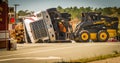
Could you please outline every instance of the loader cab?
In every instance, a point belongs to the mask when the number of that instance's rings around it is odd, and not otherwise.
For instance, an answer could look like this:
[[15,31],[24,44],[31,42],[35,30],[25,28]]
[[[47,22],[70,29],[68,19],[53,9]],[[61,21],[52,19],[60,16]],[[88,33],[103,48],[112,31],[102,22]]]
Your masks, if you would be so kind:
[[84,21],[96,21],[101,20],[101,13],[89,12],[85,13],[82,13],[81,17],[82,21],[81,19],[82,23]]

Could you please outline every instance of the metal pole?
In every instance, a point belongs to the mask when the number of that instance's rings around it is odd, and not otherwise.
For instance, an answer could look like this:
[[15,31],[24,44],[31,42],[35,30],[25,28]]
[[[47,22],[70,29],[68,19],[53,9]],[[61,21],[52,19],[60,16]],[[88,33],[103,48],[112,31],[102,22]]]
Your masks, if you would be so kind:
[[19,4],[14,4],[15,8],[15,23],[16,25],[16,20],[17,20],[16,16],[17,6],[19,6]]

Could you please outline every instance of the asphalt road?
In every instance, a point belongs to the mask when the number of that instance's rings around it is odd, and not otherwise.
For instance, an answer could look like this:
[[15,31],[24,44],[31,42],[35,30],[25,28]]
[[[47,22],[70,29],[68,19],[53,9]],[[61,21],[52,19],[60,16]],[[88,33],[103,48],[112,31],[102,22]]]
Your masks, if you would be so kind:
[[31,44],[18,44],[18,47],[16,51],[10,51],[0,50],[0,63],[14,63],[12,62],[17,63],[50,63],[54,62],[67,61],[79,59],[81,58],[92,57],[100,55],[111,54],[115,51],[120,51],[120,42],[108,42],[106,43],[47,43]]

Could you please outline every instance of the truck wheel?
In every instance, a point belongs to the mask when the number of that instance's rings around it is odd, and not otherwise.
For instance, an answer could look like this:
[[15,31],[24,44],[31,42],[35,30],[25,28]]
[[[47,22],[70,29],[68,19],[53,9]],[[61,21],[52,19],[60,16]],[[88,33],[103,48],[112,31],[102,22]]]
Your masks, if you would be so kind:
[[84,30],[80,32],[79,37],[79,41],[82,42],[89,42],[90,37],[90,33],[86,30]]
[[104,30],[102,30],[98,32],[97,37],[98,41],[102,42],[106,42],[108,40],[109,36],[108,32]]

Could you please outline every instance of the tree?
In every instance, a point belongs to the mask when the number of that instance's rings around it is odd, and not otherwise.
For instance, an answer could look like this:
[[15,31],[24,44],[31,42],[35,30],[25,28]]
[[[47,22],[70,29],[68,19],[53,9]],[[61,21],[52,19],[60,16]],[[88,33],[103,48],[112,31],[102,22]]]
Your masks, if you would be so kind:
[[23,16],[30,15],[32,13],[34,13],[34,11],[25,10],[24,12],[24,10],[20,10],[19,12],[18,10],[18,14],[19,16]]
[[64,12],[64,9],[60,6],[58,6],[57,9],[58,11],[63,12]]
[[18,11],[18,15],[21,16],[25,16],[26,14],[23,10],[19,10],[21,11]]
[[107,8],[103,8],[103,14],[106,15],[111,15],[112,13],[111,9],[113,8],[109,7],[105,7]]
[[92,10],[92,8],[91,7],[87,7],[85,8],[86,12],[91,12]]

